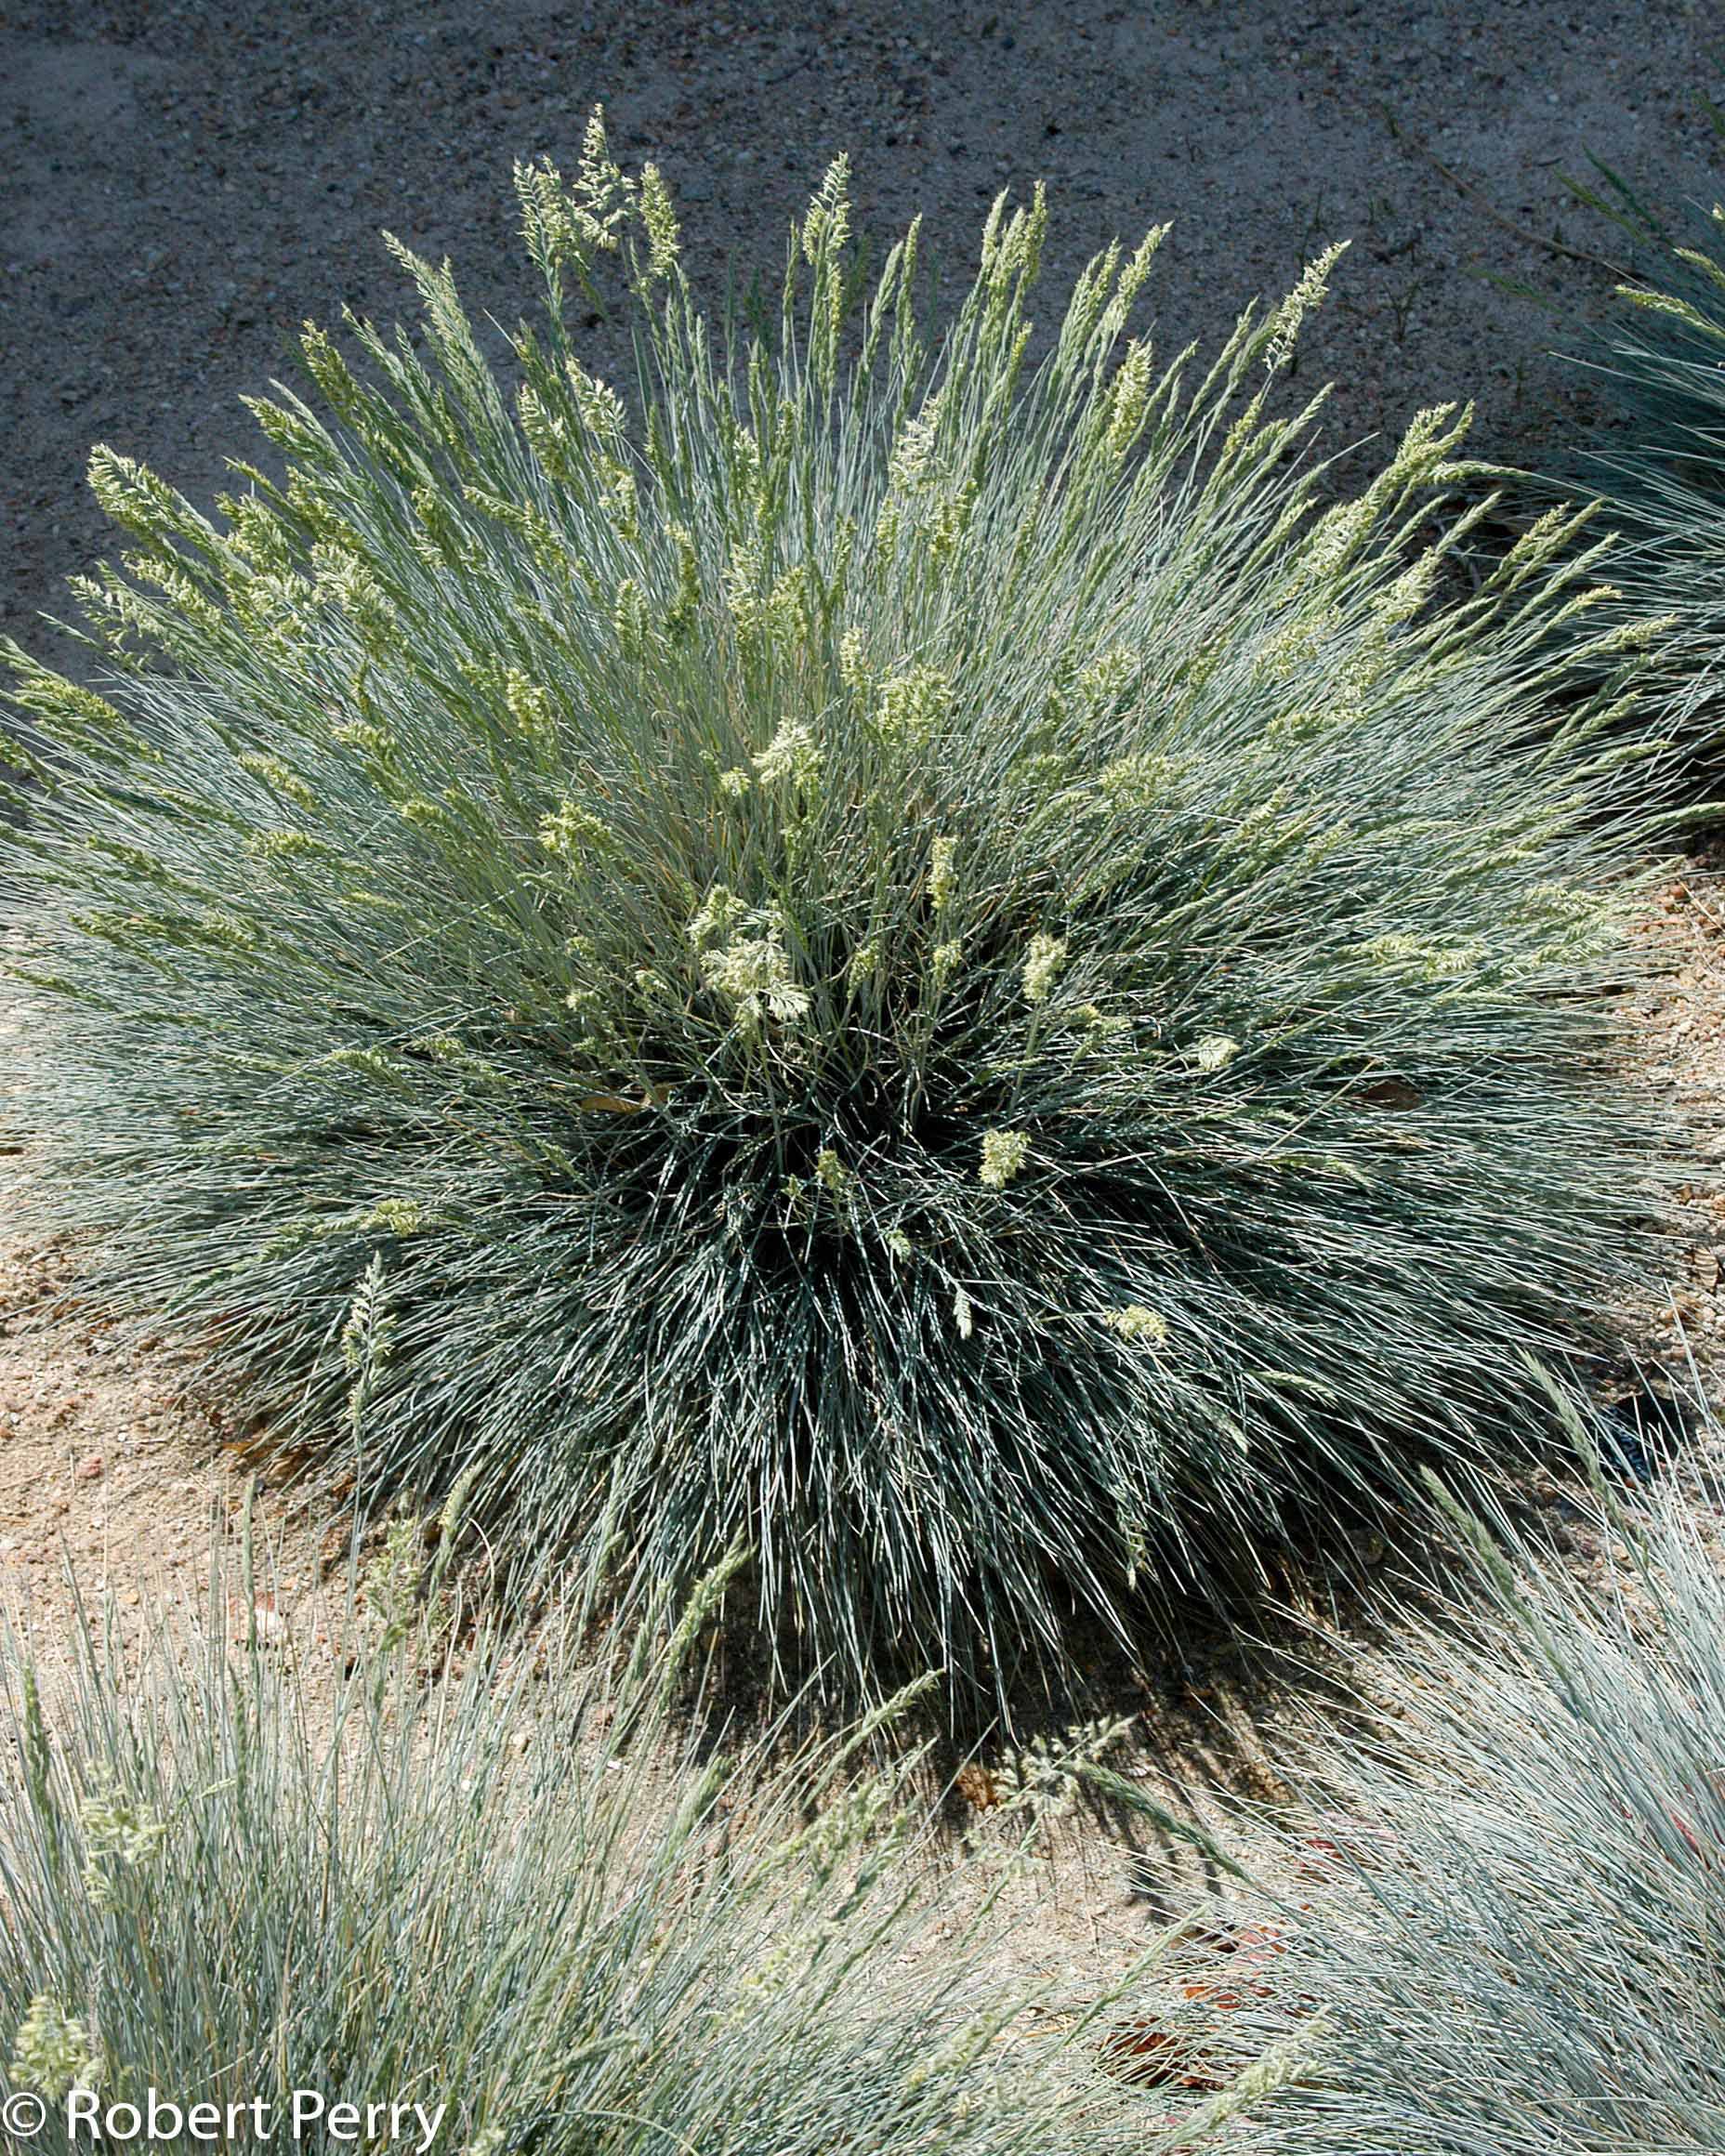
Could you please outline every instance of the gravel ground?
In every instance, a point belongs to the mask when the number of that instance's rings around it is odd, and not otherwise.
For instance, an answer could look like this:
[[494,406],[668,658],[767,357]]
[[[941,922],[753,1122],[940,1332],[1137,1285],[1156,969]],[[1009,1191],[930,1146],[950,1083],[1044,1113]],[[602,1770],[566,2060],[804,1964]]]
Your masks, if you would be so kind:
[[[48,649],[37,614],[110,544],[80,480],[93,440],[140,455],[200,500],[221,484],[224,456],[253,454],[251,425],[233,400],[275,374],[302,319],[397,311],[402,286],[375,237],[386,225],[420,251],[454,259],[471,305],[512,320],[524,289],[507,181],[511,158],[546,152],[573,165],[586,112],[603,99],[623,160],[659,159],[680,198],[687,241],[715,278],[777,272],[787,222],[827,162],[842,149],[855,161],[860,223],[889,236],[923,209],[934,257],[963,277],[988,198],[1047,178],[1057,215],[1048,264],[1055,285],[1109,237],[1172,217],[1157,298],[1164,344],[1219,336],[1248,296],[1283,290],[1324,241],[1355,243],[1303,363],[1338,381],[1329,436],[1337,446],[1442,398],[1477,398],[1484,447],[1521,458],[1562,437],[1586,402],[1586,387],[1544,355],[1610,287],[1609,272],[1543,243],[1611,254],[1613,230],[1574,205],[1562,182],[1597,155],[1666,204],[1715,191],[1705,94],[1725,102],[1718,18],[1704,5],[1604,6],[1598,0],[1389,0],[1009,5],[586,6],[512,0],[323,7],[302,0],[132,0],[123,6],[0,3],[0,629]],[[1560,299],[1558,317],[1491,281],[1536,284]]]

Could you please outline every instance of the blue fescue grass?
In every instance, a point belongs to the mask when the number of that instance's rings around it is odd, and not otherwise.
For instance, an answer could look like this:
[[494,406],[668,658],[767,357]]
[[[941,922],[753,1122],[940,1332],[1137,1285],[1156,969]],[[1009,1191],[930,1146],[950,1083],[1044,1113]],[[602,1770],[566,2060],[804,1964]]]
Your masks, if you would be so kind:
[[[999,1974],[1011,1942],[997,1900],[1017,1861],[1008,1837],[981,1886],[949,1860],[936,1882],[911,1767],[871,1768],[888,1716],[841,1737],[793,1742],[783,1726],[739,1733],[670,1705],[712,1609],[700,1599],[631,1657],[577,1660],[581,1610],[564,1602],[532,1642],[450,1632],[445,1590],[420,1580],[419,1617],[378,1629],[375,1610],[336,1598],[325,1636],[306,1624],[259,1637],[236,1578],[218,1571],[203,1624],[159,1616],[129,1650],[98,1610],[54,1650],[7,1640],[0,1668],[7,1738],[0,1772],[0,2085],[39,2095],[49,2108],[36,2148],[88,2147],[89,2128],[67,2135],[69,2092],[92,2089],[99,2105],[233,2108],[235,2139],[266,2150],[298,2147],[295,2091],[337,2105],[403,2107],[394,2146],[481,2156],[659,2156],[666,2149],[814,2156],[1121,2156],[1171,2146],[1152,2105],[1105,2070],[1107,2018],[1142,1984],[1142,1970],[1122,1967],[1119,1992],[1077,1999]],[[1218,2127],[1250,2100],[1250,2078],[1209,2109]]]
[[[975,285],[938,340],[918,321],[914,228],[856,308],[845,170],[836,164],[794,235],[779,336],[733,348],[695,307],[662,183],[614,165],[597,118],[573,187],[544,166],[517,174],[544,315],[516,335],[513,398],[481,359],[448,271],[402,255],[424,303],[419,343],[349,322],[359,364],[309,329],[306,388],[253,405],[286,478],[244,467],[215,525],[149,472],[99,450],[92,478],[136,550],[80,590],[112,678],[99,697],[12,653],[46,789],[7,853],[13,968],[30,1014],[10,1101],[33,1222],[79,1233],[92,1303],[179,1320],[294,1451],[434,1502],[458,1477],[517,1551],[559,1552],[599,1532],[645,1582],[685,1585],[741,1537],[756,1550],[759,1614],[786,1663],[867,1688],[904,1659],[996,1682],[1020,1657],[1060,1659],[1074,1609],[1123,1627],[1149,1594],[1259,1566],[1284,1531],[1392,1497],[1428,1451],[1486,1465],[1537,1433],[1521,1356],[1572,1347],[1636,1261],[1652,1141],[1619,1074],[1612,1000],[1640,830],[1613,735],[1620,684],[1551,700],[1627,661],[1636,624],[1575,644],[1599,589],[1578,516],[1544,519],[1477,592],[1443,599],[1445,557],[1476,515],[1440,517],[1466,419],[1422,413],[1391,459],[1326,508],[1309,447],[1318,406],[1276,415],[1300,317],[1322,299],[1330,255],[1205,364],[1129,334],[1161,233],[1090,265],[1036,362],[1027,313],[1047,211],[995,205]],[[626,400],[585,371],[564,328],[571,289],[617,283],[639,362]]]
[[1688,784],[1718,793],[1725,698],[1720,652],[1725,644],[1725,209],[1692,210],[1675,223],[1661,217],[1623,178],[1603,170],[1601,190],[1577,189],[1589,206],[1613,219],[1631,241],[1634,282],[1618,286],[1616,309],[1580,357],[1605,393],[1611,422],[1583,464],[1584,481],[1602,496],[1604,516],[1624,536],[1613,561],[1612,581],[1622,587],[1621,614],[1664,617],[1658,668],[1644,698],[1644,719],[1669,741],[1666,761]]
[[1597,1584],[1526,1527],[1467,1525],[1475,1538],[1476,1589],[1445,1610],[1391,1616],[1387,1652],[1365,1667],[1358,1712],[1337,1715],[1289,1767],[1307,1804],[1281,1839],[1255,1838],[1255,1861],[1281,1882],[1278,1933],[1265,1929],[1261,1901],[1251,1939],[1276,1942],[1257,1958],[1225,2029],[1200,2005],[1185,2032],[1225,2078],[1227,2058],[1303,2029],[1311,2046],[1306,2073],[1248,2136],[1265,2155],[1352,2156],[1400,2149],[1443,2156],[1714,2152],[1725,2147],[1725,1571],[1689,1502],[1668,1486],[1634,1519],[1601,1488],[1587,1518],[1617,1558]]

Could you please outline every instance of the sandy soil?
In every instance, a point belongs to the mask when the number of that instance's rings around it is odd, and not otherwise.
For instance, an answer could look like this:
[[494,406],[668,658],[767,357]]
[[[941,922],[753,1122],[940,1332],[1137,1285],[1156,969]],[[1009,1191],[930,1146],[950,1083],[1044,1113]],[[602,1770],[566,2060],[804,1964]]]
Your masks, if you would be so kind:
[[[199,1391],[190,1363],[168,1344],[127,1341],[62,1308],[72,1269],[65,1255],[12,1248],[0,1249],[0,1606],[37,1625],[66,1627],[75,1595],[94,1599],[112,1592],[122,1612],[139,1610],[147,1597],[199,1602],[208,1591],[213,1553],[233,1540],[253,1474],[219,1402]],[[340,1528],[310,1517],[299,1501],[265,1491],[257,1518],[261,1567],[281,1616],[348,1552]]]

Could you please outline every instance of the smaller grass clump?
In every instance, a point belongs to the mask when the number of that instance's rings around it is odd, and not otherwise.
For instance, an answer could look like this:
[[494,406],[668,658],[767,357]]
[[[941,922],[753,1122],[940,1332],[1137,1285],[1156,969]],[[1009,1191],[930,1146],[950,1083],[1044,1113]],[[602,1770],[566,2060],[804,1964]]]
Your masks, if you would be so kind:
[[[1109,2074],[1100,2043],[1113,1999],[1067,2000],[1000,1979],[1001,1926],[986,1891],[951,1907],[933,1889],[907,1772],[868,1772],[868,1734],[792,1745],[783,1728],[732,1743],[668,1710],[667,1698],[705,1613],[695,1605],[663,1654],[580,1673],[549,1628],[536,1650],[508,1657],[481,1641],[452,1668],[426,1623],[261,1645],[225,1624],[219,1584],[205,1633],[163,1624],[138,1666],[92,1622],[68,1654],[6,1657],[0,1694],[10,1733],[0,1769],[0,2084],[44,2098],[48,2123],[31,2145],[52,2152],[92,2141],[69,2092],[93,2090],[98,2106],[236,2107],[230,2139],[269,2150],[323,2138],[323,2125],[294,2131],[295,2090],[337,2104],[403,2106],[392,2146],[481,2156],[662,2156],[665,2149],[762,2156],[1138,2156],[1170,2145],[1142,2097]],[[1218,2124],[1247,2099],[1239,2088],[1207,2114]]]
[[1675,241],[1619,182],[1614,202],[1590,197],[1636,240],[1639,283],[1618,288],[1623,306],[1587,362],[1601,380],[1615,409],[1613,426],[1587,463],[1586,479],[1604,498],[1604,514],[1626,540],[1613,558],[1611,579],[1624,589],[1623,612],[1663,618],[1657,669],[1647,699],[1649,714],[1671,742],[1674,762],[1717,791],[1725,753],[1725,207],[1715,206],[1689,244]]
[[1637,1527],[1603,1505],[1593,1523],[1628,1553],[1603,1591],[1581,1584],[1571,1562],[1524,1538],[1480,1542],[1481,1595],[1443,1622],[1395,1622],[1386,1660],[1366,1680],[1370,1706],[1296,1766],[1315,1809],[1260,1861],[1287,1882],[1274,1926],[1247,1930],[1258,1952],[1213,1965],[1213,1988],[1232,1985],[1232,2012],[1191,2035],[1218,2063],[1298,2027],[1314,2039],[1310,2071],[1245,2137],[1261,2156],[1719,2156],[1725,2136],[1725,1569],[1679,1499],[1662,1497],[1651,1526]]
[[[462,1479],[507,1547],[559,1552],[600,1530],[644,1580],[679,1592],[741,1538],[755,1550],[759,1614],[786,1660],[868,1687],[899,1662],[1003,1683],[1022,1658],[1060,1659],[1074,1610],[1123,1626],[1148,1593],[1260,1571],[1280,1537],[1395,1495],[1425,1452],[1488,1466],[1544,1428],[1523,1357],[1569,1351],[1636,1258],[1653,1133],[1623,1081],[1612,1013],[1637,815],[1607,753],[1616,688],[1574,689],[1639,641],[1634,623],[1571,649],[1599,590],[1576,517],[1546,518],[1475,591],[1445,581],[1462,417],[1434,410],[1344,499],[1308,453],[1322,400],[1278,416],[1298,331],[1334,257],[1202,363],[1132,332],[1161,233],[1092,262],[1036,351],[1029,313],[1047,209],[995,206],[973,288],[938,336],[921,322],[915,227],[863,290],[841,163],[796,230],[778,332],[733,339],[697,309],[660,177],[619,170],[596,120],[573,186],[538,165],[517,176],[545,312],[514,336],[512,396],[484,361],[447,270],[403,256],[426,308],[418,343],[353,322],[354,360],[309,330],[309,390],[253,403],[284,477],[244,466],[217,523],[126,458],[98,451],[94,483],[137,546],[83,591],[103,694],[16,653],[15,700],[48,744],[5,873],[25,1038],[7,1091],[27,1219],[80,1237],[86,1305],[181,1320],[290,1453],[431,1503]],[[615,267],[638,361],[626,396],[594,377],[569,340],[570,298]]]

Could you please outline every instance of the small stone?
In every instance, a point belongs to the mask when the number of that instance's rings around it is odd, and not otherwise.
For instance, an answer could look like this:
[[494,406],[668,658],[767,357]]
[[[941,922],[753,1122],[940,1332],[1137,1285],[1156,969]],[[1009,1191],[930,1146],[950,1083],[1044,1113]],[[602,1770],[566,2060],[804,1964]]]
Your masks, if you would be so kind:
[[960,1768],[954,1782],[957,1792],[974,1809],[984,1810],[1001,1803],[1004,1794],[994,1774],[985,1767],[972,1761]]
[[83,1481],[92,1481],[99,1479],[105,1472],[105,1461],[101,1454],[92,1454],[81,1463],[76,1470],[76,1479]]

